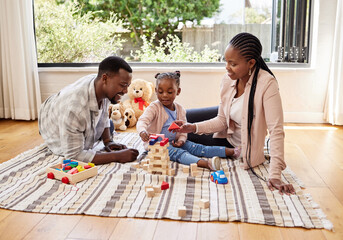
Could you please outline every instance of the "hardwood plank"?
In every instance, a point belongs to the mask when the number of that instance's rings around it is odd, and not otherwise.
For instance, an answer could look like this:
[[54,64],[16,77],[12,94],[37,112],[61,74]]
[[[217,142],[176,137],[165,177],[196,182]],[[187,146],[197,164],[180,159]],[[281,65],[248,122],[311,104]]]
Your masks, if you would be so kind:
[[61,215],[47,214],[25,237],[24,239],[65,239],[68,235],[73,229],[74,227],[82,217],[83,216],[77,215]]
[[0,222],[0,238],[3,239],[9,239],[13,240],[18,239],[23,239],[45,216],[45,214],[41,214],[35,213],[35,214],[16,211],[12,211],[9,215]]
[[108,239],[111,235],[120,219],[118,218],[103,217],[87,216],[83,216],[81,219],[69,234],[66,239]]
[[309,188],[305,190],[307,191],[305,192],[310,193],[316,203],[318,203],[323,211],[327,216],[327,219],[331,221],[333,224],[334,228],[334,232],[326,230],[322,230],[322,232],[326,238],[326,239],[330,240],[343,239],[343,223],[342,219],[343,213],[343,205],[337,199],[329,188]]
[[12,211],[11,210],[1,209],[0,210],[0,222],[4,219],[11,214]]
[[167,220],[160,220],[157,225],[155,233],[153,239],[159,240],[160,239],[166,239],[170,240],[175,239],[196,239],[197,229],[197,223],[195,222],[186,222]]
[[213,222],[206,222],[204,223],[198,223],[197,239],[199,240],[216,239],[222,239],[233,240],[240,239],[239,235],[238,226],[242,223],[233,223]]
[[260,240],[267,239],[265,240],[276,239],[282,239],[282,236],[280,232],[278,227],[269,226],[257,224],[250,224],[244,223],[246,224],[239,224],[238,228],[239,230],[240,239],[242,240],[249,239],[256,239]]
[[300,228],[280,228],[280,232],[283,240],[305,239],[318,240],[324,240],[326,239],[322,231],[323,230],[315,229],[311,229],[311,230]]
[[127,218],[121,218],[116,227],[113,233],[111,234],[110,239],[123,239],[127,240],[146,239],[152,239],[158,222],[158,220],[143,219]]

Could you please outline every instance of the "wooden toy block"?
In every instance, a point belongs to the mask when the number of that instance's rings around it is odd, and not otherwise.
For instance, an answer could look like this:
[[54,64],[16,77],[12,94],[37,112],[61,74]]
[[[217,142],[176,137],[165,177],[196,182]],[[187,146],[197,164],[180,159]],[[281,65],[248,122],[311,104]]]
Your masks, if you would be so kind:
[[164,146],[169,143],[169,140],[170,139],[166,138],[161,141],[160,142],[160,146]]
[[149,164],[144,164],[143,166],[143,170],[147,171],[149,166]]
[[[55,165],[46,168],[46,172],[51,176],[50,172],[51,173],[52,173],[54,178],[62,181],[62,178],[64,178],[64,183],[68,182],[67,181],[66,179],[68,179],[69,183],[72,184],[76,184],[76,183],[97,175],[98,171],[98,168],[94,165],[90,168],[84,170],[80,172],[72,174],[64,172],[62,170],[62,166],[63,163]],[[77,162],[79,166],[83,167],[87,165],[92,166],[88,163],[81,162],[74,160],[73,161],[73,162]],[[57,169],[61,169],[61,170],[59,170]]]
[[180,129],[180,127],[174,122],[169,126],[168,131],[177,130],[175,129]]
[[184,173],[189,173],[189,171],[190,167],[185,165],[181,167],[183,168],[182,169]]
[[134,163],[133,162],[132,167],[139,168],[140,168],[140,164],[138,163]]
[[157,185],[154,185],[153,188],[155,193],[160,193],[161,191],[161,186]]
[[145,159],[143,160],[139,163],[143,166],[145,164],[147,164],[147,160]]
[[157,141],[159,139],[153,139],[149,140],[149,145],[154,145]]
[[196,171],[191,171],[191,176],[194,177],[198,176],[198,172]]
[[154,197],[155,193],[153,188],[148,188],[147,187],[146,192],[147,197]]
[[158,136],[153,134],[152,134],[148,137],[151,139],[158,139]]
[[186,215],[186,207],[184,206],[180,207],[178,209],[178,216],[181,217],[185,217]]
[[146,184],[148,185],[145,185],[145,190],[146,192],[148,188],[152,188],[154,187],[150,184]]
[[175,169],[170,168],[169,170],[168,168],[168,175],[170,176],[174,176],[175,174]]
[[163,181],[161,185],[161,190],[165,190],[169,188],[169,183],[168,183],[164,181]]
[[197,164],[196,163],[192,163],[191,165],[190,163],[191,172],[196,171],[197,171]]
[[209,208],[209,201],[204,199],[201,199],[199,202],[199,204],[200,208],[205,209]]

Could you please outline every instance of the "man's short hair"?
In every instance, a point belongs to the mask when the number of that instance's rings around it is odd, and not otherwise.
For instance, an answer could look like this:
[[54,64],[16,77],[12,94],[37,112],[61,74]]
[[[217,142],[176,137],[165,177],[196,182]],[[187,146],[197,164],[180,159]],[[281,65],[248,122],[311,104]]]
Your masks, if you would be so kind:
[[119,57],[115,56],[110,56],[106,58],[101,62],[100,61],[98,72],[98,77],[102,77],[100,76],[104,73],[112,72],[110,73],[118,73],[121,68],[125,70],[130,73],[132,73],[132,70],[128,63],[123,59]]

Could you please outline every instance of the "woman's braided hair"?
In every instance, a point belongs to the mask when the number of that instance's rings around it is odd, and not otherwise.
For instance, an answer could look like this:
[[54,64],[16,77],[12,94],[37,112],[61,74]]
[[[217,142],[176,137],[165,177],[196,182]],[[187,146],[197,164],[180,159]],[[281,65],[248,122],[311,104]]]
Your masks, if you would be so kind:
[[[251,131],[254,113],[254,98],[256,90],[257,81],[257,77],[260,69],[265,70],[275,77],[264,61],[261,56],[262,50],[262,46],[258,38],[253,35],[249,33],[240,33],[235,36],[231,39],[230,44],[233,48],[237,49],[244,58],[248,61],[254,58],[256,62],[255,65],[255,70],[253,78],[249,97],[248,108],[248,127],[247,125],[248,133],[248,140],[246,156],[247,156],[247,163],[251,170],[252,169],[251,164]],[[254,171],[253,172],[257,177],[262,178],[258,176]]]

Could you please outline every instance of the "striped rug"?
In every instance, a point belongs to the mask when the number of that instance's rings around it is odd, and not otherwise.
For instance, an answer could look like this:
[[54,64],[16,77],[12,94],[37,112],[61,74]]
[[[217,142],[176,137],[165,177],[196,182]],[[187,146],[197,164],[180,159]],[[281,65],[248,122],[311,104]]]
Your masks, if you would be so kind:
[[[325,217],[318,205],[312,202],[310,196],[304,194],[295,176],[288,167],[283,173],[283,180],[293,184],[297,194],[292,196],[280,195],[277,191],[271,192],[263,181],[259,180],[251,171],[242,170],[240,161],[222,160],[222,166],[229,180],[229,185],[217,185],[209,180],[210,172],[199,168],[200,174],[192,178],[189,173],[183,173],[181,165],[173,163],[176,173],[174,177],[149,174],[142,169],[137,169],[128,164],[122,164],[114,163],[106,165],[99,165],[97,176],[78,183],[74,186],[64,184],[56,180],[47,179],[45,171],[47,167],[60,162],[62,158],[51,154],[44,144],[1,164],[0,165],[0,208],[30,212],[68,214],[80,214],[115,217],[133,217],[162,219],[163,218],[188,221],[237,221],[287,227],[322,228],[331,229],[332,225]],[[141,141],[136,133],[121,133],[116,136],[114,140],[138,149],[142,154],[143,150]],[[170,184],[170,188],[151,198],[147,197],[144,188],[147,184],[161,184],[163,180]],[[262,176],[268,177],[268,163],[255,168],[256,172]],[[201,199],[209,200],[210,207],[206,209],[201,209],[198,204]],[[186,206],[186,216],[178,217],[178,208]]]

